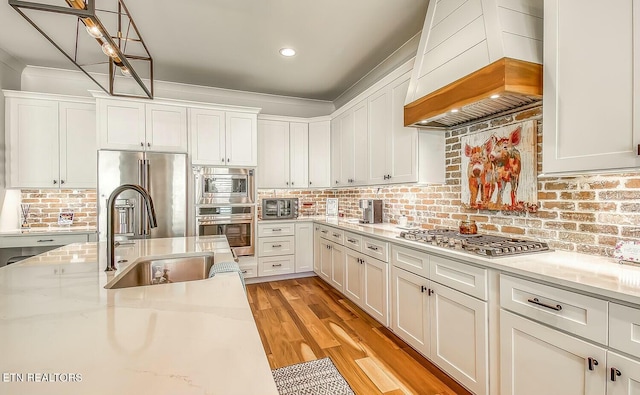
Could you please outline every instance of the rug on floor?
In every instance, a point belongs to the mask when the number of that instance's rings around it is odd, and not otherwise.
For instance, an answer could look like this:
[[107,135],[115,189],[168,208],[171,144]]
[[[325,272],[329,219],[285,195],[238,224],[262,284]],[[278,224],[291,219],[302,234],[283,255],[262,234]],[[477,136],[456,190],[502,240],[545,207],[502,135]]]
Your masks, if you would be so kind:
[[272,373],[280,395],[355,395],[351,388],[335,366],[330,358],[327,357],[322,359],[296,364],[272,370]]

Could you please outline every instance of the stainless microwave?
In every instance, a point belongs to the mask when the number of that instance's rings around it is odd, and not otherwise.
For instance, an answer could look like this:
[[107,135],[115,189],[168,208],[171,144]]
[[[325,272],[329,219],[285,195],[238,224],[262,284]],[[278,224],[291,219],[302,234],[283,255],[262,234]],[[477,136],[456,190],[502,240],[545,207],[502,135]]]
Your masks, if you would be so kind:
[[289,219],[294,219],[298,217],[298,198],[262,198],[262,220]]
[[252,204],[255,200],[255,190],[254,169],[223,168],[202,166],[194,166],[196,205],[243,204]]

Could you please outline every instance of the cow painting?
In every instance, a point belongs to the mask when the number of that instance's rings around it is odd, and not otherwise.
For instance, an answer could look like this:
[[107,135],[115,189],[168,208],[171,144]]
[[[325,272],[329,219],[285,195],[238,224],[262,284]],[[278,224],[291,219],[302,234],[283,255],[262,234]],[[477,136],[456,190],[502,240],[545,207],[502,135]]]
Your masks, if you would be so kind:
[[537,159],[535,147],[536,135],[535,121],[527,121],[522,123],[503,127],[476,134],[461,137],[462,153],[462,202],[466,207],[479,209],[520,211],[535,204],[537,199],[537,191],[536,168]]

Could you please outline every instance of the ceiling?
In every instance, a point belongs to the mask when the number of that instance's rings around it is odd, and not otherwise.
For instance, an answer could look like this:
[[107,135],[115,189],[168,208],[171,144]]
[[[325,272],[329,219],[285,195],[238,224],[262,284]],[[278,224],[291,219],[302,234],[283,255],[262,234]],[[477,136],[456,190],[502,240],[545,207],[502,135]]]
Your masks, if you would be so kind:
[[[127,0],[126,4],[154,60],[155,79],[160,80],[330,101],[335,99],[421,30],[429,0],[182,0]],[[0,5],[0,48],[25,64],[38,66],[73,69],[73,65],[7,4],[7,0],[1,0]],[[281,47],[296,48],[297,54],[291,58],[284,58],[278,52]],[[63,0],[48,0],[43,2],[66,4]],[[97,7],[107,0],[97,0]]]

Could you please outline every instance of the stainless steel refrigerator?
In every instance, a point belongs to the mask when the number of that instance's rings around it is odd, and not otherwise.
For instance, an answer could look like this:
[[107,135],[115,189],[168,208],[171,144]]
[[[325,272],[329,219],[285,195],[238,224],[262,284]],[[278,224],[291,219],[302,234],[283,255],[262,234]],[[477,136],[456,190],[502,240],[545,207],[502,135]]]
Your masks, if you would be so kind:
[[107,226],[107,200],[116,187],[123,184],[138,184],[147,190],[152,197],[157,218],[157,228],[150,228],[146,218],[143,214],[144,206],[141,198],[136,191],[125,191],[118,196],[114,215],[114,227],[117,240],[148,238],[180,237],[187,235],[187,158],[185,154],[98,150],[98,228],[100,240],[106,240]]

